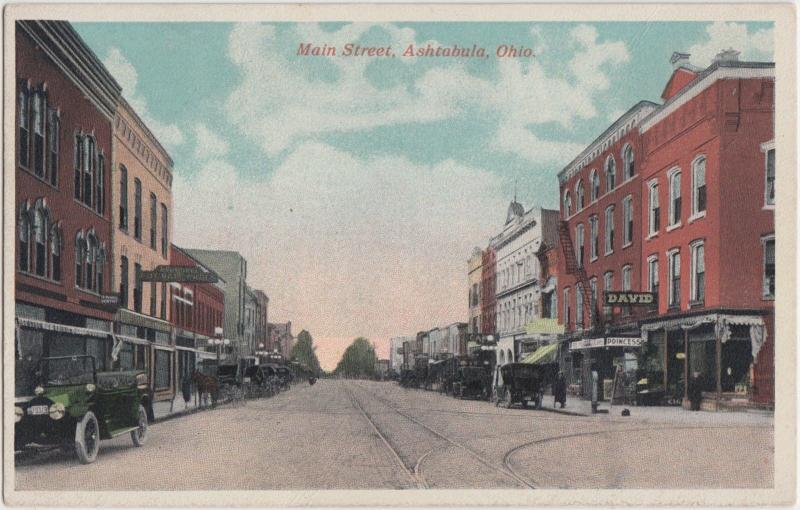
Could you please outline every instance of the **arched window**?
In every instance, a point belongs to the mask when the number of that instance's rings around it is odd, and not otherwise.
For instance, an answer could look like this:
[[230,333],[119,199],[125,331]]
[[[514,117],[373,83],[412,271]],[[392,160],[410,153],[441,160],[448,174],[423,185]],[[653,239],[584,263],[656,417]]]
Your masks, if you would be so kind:
[[44,277],[46,274],[46,248],[47,228],[45,215],[41,208],[37,207],[34,211],[34,233],[35,249],[34,270],[36,275]]
[[635,171],[634,154],[632,148],[629,144],[626,144],[622,151],[623,171],[625,180],[631,179],[635,175]]
[[97,241],[93,234],[89,234],[85,259],[85,283],[84,287],[91,290],[95,288],[95,263],[97,256]]
[[609,155],[606,161],[605,169],[606,183],[606,192],[609,192],[615,189],[616,167],[615,161],[613,156]]
[[86,243],[82,236],[79,232],[75,245],[75,283],[77,287],[84,287],[84,268],[87,250]]
[[81,201],[84,154],[84,138],[82,134],[78,133],[75,137],[75,147],[74,152],[75,156],[74,167],[75,171],[74,178],[74,198]]
[[567,218],[571,216],[572,214],[572,201],[568,191],[566,193],[565,191],[564,202],[564,217]]
[[600,180],[597,171],[593,169],[590,174],[590,198],[591,202],[595,202],[599,198],[600,192]]
[[106,257],[105,248],[101,245],[97,250],[97,256],[95,262],[96,281],[96,285],[95,289],[97,293],[102,293],[103,286],[104,272],[104,265]]
[[92,195],[96,148],[94,138],[88,135],[84,145],[83,173],[84,171],[83,182],[84,187],[83,194],[83,203],[92,208]]
[[19,229],[19,246],[18,250],[19,258],[19,270],[25,272],[30,271],[30,232],[31,228],[29,215],[26,204],[23,204],[23,206],[20,210],[19,223],[18,227]]
[[681,174],[680,169],[676,167],[668,172],[670,196],[669,213],[669,225],[674,226],[679,224],[681,220]]
[[58,185],[59,146],[60,119],[58,110],[51,108],[48,111],[47,133],[48,135],[48,158],[47,160],[49,179],[50,184],[54,186]]
[[19,82],[18,105],[18,126],[19,132],[18,136],[19,144],[19,165],[28,169],[30,163],[29,158],[30,148],[30,89],[27,82],[23,80]]
[[60,233],[58,227],[54,224],[51,228],[49,237],[50,241],[50,278],[55,281],[61,281],[61,245],[62,245]]
[[692,215],[702,215],[706,209],[706,181],[705,177],[706,163],[705,157],[701,156],[696,158],[692,165]]
[[97,213],[102,215],[104,212],[104,192],[103,194],[104,186],[104,155],[101,153],[96,156],[95,186],[94,208]]
[[33,145],[34,161],[33,170],[35,175],[40,178],[44,177],[45,136],[45,116],[46,108],[44,92],[40,90],[35,90],[33,97]]
[[576,201],[576,210],[581,211],[584,207],[584,191],[583,184],[582,180],[579,180],[575,187]]

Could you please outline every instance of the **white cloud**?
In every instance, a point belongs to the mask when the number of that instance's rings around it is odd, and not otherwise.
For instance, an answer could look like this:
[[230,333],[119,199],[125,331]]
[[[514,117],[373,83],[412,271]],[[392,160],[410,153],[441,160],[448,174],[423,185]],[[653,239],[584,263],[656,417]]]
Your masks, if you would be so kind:
[[174,183],[176,240],[179,245],[239,250],[249,261],[248,283],[267,292],[276,308],[270,312],[271,320],[290,320],[318,336],[353,337],[361,334],[376,339],[460,320],[465,315],[464,284],[467,258],[476,242],[489,237],[501,225],[507,201],[503,180],[491,172],[449,161],[431,166],[415,164],[402,157],[377,156],[362,159],[318,142],[305,142],[297,146],[270,176],[253,181],[242,178],[225,160],[211,160],[190,180],[177,173]]
[[[536,59],[531,61],[504,59],[498,63],[498,76],[494,79],[483,79],[467,72],[463,65],[451,60],[428,70],[414,81],[412,86],[376,87],[364,74],[371,59],[338,58],[325,61],[335,70],[336,80],[321,80],[308,73],[303,62],[291,61],[285,57],[285,48],[302,41],[324,41],[330,46],[340,47],[347,42],[355,41],[375,25],[349,24],[334,32],[323,32],[316,24],[297,24],[289,42],[270,25],[239,24],[232,30],[229,41],[230,58],[241,69],[242,81],[226,102],[229,119],[271,156],[290,148],[293,144],[329,132],[352,131],[405,123],[433,121],[456,117],[468,109],[484,111],[499,120],[499,128],[491,142],[492,148],[545,162],[563,161],[563,152],[575,149],[575,144],[558,142],[542,143],[528,128],[552,122],[569,127],[574,120],[596,117],[595,103],[598,93],[610,86],[609,72],[629,60],[624,42],[599,42],[596,28],[582,24],[570,32],[570,41],[576,47],[571,61],[557,63],[557,68],[547,69]],[[401,29],[389,24],[378,25],[396,50],[415,42],[415,32],[410,28]],[[541,32],[531,30],[532,44],[541,46]],[[413,61],[398,58],[394,65],[414,65]],[[505,138],[510,133],[515,141],[538,146],[518,145]]]
[[138,72],[118,47],[110,47],[103,63],[123,89],[123,95],[159,141],[169,149],[183,143],[183,135],[177,125],[161,122],[150,114],[146,100],[137,94]]
[[199,122],[193,126],[195,137],[195,146],[194,157],[202,161],[225,156],[229,150],[229,145],[227,141],[222,138],[216,133],[212,131],[203,123]]
[[745,24],[732,22],[718,22],[706,26],[706,35],[704,40],[690,47],[687,52],[691,54],[690,60],[693,64],[702,67],[710,65],[714,56],[723,50],[731,48],[741,52],[740,60],[769,60],[773,59],[774,35],[772,28],[766,28],[750,31]]

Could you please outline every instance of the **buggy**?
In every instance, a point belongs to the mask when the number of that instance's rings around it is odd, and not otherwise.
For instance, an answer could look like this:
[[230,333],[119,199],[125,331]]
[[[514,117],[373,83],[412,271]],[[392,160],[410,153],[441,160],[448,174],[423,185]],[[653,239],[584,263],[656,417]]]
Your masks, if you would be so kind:
[[541,408],[544,390],[543,377],[543,372],[540,366],[522,363],[509,363],[499,368],[503,383],[499,388],[497,405],[504,401],[507,409],[518,403],[525,407],[532,403],[536,409]]

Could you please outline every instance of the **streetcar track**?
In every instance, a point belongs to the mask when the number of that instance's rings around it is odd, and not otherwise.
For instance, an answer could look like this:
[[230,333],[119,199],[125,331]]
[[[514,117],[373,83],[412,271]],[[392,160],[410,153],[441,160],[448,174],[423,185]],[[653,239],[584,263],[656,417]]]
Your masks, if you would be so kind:
[[[465,451],[483,465],[512,479],[531,490],[536,487],[514,472],[497,466],[472,449],[456,441],[434,429],[417,419],[405,413],[384,398],[374,393],[359,386],[358,387],[397,413],[445,441]],[[435,448],[422,456],[418,461],[415,470],[421,466],[421,462],[423,458],[427,457],[430,453],[439,448]]]

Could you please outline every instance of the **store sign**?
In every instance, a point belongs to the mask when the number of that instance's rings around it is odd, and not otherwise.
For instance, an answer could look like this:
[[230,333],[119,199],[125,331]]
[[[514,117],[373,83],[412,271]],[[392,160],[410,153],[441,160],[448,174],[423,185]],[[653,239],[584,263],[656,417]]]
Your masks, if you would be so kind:
[[606,337],[605,347],[640,347],[642,343],[642,339],[639,337]]
[[140,271],[140,281],[163,282],[198,283],[217,283],[218,281],[216,274],[204,271],[197,267],[187,267],[158,265],[153,271]]
[[540,318],[532,321],[526,324],[525,327],[526,334],[530,335],[539,334],[563,334],[565,330],[564,326],[558,323],[558,319],[550,318]]
[[100,298],[101,304],[114,306],[118,305],[120,300],[118,294],[113,294],[109,295],[101,295]]
[[605,345],[605,338],[591,338],[589,339],[584,339],[576,341],[570,342],[570,350],[577,350],[594,348],[601,347]]
[[618,305],[635,306],[652,305],[656,303],[657,296],[655,293],[647,292],[615,291],[605,291],[604,294],[605,304],[611,306]]

